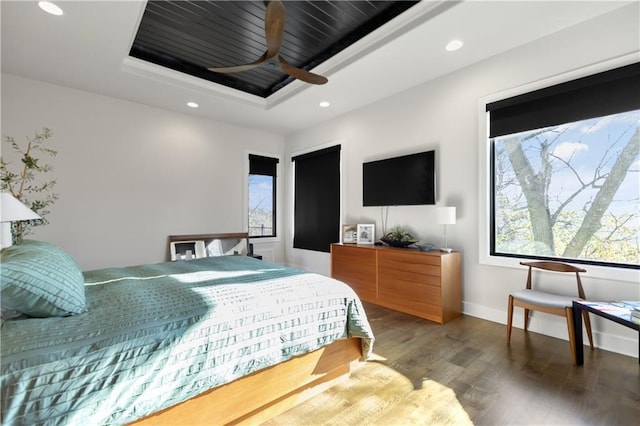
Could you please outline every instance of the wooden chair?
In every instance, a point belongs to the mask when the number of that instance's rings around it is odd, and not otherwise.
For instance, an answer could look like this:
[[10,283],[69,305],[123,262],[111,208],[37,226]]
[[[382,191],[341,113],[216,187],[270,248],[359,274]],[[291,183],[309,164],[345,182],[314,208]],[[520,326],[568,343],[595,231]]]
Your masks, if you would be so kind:
[[[575,273],[578,291],[577,298],[586,299],[579,273],[587,271],[572,265],[558,262],[541,261],[539,262],[520,262],[520,264],[528,267],[528,273],[526,289],[510,294],[508,301],[507,341],[510,342],[514,305],[524,308],[524,329],[526,333],[528,329],[529,312],[533,310],[566,317],[573,363],[576,364],[576,353],[574,343],[575,337],[572,310],[572,303],[577,297],[562,296],[532,289],[532,268],[565,273]],[[583,309],[583,317],[591,349],[594,349],[591,327],[588,312]]]

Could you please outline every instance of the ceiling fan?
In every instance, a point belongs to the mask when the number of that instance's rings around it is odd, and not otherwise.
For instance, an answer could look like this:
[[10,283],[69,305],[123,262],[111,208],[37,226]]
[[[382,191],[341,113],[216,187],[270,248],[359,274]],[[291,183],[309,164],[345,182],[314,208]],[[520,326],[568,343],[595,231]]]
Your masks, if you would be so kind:
[[284,32],[285,12],[284,5],[281,0],[264,1],[267,4],[265,18],[265,34],[267,49],[263,55],[255,61],[247,64],[227,67],[212,68],[208,68],[208,70],[219,73],[234,73],[249,70],[261,66],[266,66],[279,69],[290,76],[305,82],[312,84],[321,85],[329,82],[326,77],[295,67],[286,62],[280,53]]

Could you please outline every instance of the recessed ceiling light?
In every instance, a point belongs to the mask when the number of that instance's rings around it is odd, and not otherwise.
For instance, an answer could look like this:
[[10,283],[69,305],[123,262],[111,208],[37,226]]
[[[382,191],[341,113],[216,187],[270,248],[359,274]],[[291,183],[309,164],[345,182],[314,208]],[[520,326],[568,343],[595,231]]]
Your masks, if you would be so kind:
[[187,106],[193,108],[197,108],[200,106],[197,103],[193,102],[189,102],[188,101]]
[[330,106],[330,102],[326,101],[323,101],[319,103],[319,106],[323,108],[326,108]]
[[452,40],[445,47],[447,51],[455,51],[459,49],[463,46],[464,43],[462,41],[458,40]]
[[62,9],[53,3],[48,1],[39,1],[38,5],[41,9],[50,14],[59,16],[64,14],[63,13]]

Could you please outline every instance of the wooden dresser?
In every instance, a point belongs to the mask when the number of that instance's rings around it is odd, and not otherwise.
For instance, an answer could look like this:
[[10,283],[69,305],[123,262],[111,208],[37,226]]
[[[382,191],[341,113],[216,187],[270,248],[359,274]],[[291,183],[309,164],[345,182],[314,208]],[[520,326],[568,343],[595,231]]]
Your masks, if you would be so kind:
[[413,248],[396,248],[384,246],[345,244],[331,244],[331,276],[349,284],[363,301],[368,302],[410,314],[442,324],[461,315],[462,292],[461,279],[461,252],[444,253],[439,251],[424,252]]

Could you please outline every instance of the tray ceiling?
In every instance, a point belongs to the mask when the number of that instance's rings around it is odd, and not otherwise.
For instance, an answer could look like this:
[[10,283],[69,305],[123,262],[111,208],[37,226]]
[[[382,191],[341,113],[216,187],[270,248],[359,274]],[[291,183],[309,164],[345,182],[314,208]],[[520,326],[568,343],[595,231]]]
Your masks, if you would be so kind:
[[[232,74],[224,74],[208,71],[208,67],[224,67],[250,63],[259,58],[266,50],[264,22],[266,3],[262,1],[181,1],[149,1],[146,6],[130,52],[130,56],[264,98],[268,97],[295,80],[279,70],[264,66]],[[285,1],[285,33],[280,53],[290,64],[308,71],[335,55],[419,2],[415,1]]]

